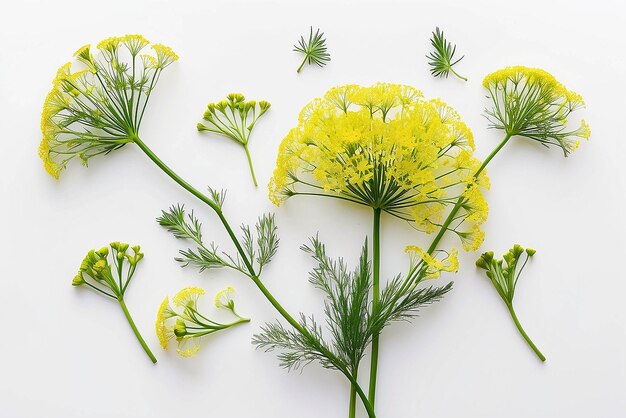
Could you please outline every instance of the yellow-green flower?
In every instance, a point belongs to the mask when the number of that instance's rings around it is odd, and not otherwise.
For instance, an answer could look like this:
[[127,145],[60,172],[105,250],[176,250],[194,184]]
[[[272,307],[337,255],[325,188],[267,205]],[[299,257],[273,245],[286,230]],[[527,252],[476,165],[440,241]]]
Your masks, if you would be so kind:
[[[103,247],[98,250],[93,249],[89,251],[82,261],[77,274],[72,280],[72,285],[78,287],[86,287],[119,303],[125,316],[142,347],[153,363],[157,361],[138,330],[125,304],[124,297],[128,287],[133,277],[138,263],[144,256],[138,245],[130,247],[129,244],[117,242],[110,243],[109,247]],[[133,252],[128,251],[129,247]]]
[[108,153],[136,140],[147,103],[162,70],[178,58],[170,48],[162,45],[152,45],[157,58],[149,54],[137,55],[150,43],[139,34],[105,39],[97,45],[98,53],[94,56],[89,44],[80,48],[75,52],[76,64],[67,63],[58,70],[53,82],[53,86],[44,103],[41,121],[42,138],[39,149],[39,154],[48,173],[56,179],[72,159],[78,158],[84,165],[94,156]]
[[198,131],[206,131],[225,136],[243,146],[247,157],[249,167],[255,187],[257,186],[257,182],[253,167],[248,145],[251,133],[257,121],[271,106],[269,102],[262,100],[258,102],[252,100],[246,101],[244,96],[239,93],[230,93],[226,99],[216,103],[210,103],[207,108],[203,116],[203,121],[197,124]]
[[439,231],[447,207],[456,203],[461,195],[466,197],[454,223],[449,228],[458,234],[465,233],[486,220],[488,207],[481,194],[481,188],[490,186],[484,170],[474,179],[475,173],[482,163],[472,156],[474,148],[473,135],[456,111],[440,100],[426,100],[418,90],[405,85],[379,83],[370,87],[348,85],[330,89],[323,98],[314,100],[302,110],[297,127],[293,128],[281,143],[275,171],[269,186],[271,200],[277,205],[294,195],[316,195],[332,197],[372,207],[413,223],[420,230],[429,233]]
[[172,299],[174,306],[170,305],[169,298],[165,297],[158,310],[155,328],[158,339],[163,349],[167,349],[170,340],[175,339],[177,343],[177,353],[183,357],[191,357],[199,351],[201,338],[244,322],[249,322],[250,319],[239,316],[234,308],[234,302],[229,296],[235,289],[229,287],[217,293],[215,297],[216,307],[229,310],[236,318],[232,323],[222,323],[212,320],[200,313],[197,306],[199,298],[206,293],[203,289],[195,287],[188,287],[179,291]]
[[488,91],[488,96],[492,102],[492,108],[487,110],[486,114],[493,128],[504,130],[509,137],[520,136],[535,140],[546,146],[554,145],[560,147],[566,156],[578,147],[581,139],[589,139],[591,132],[589,126],[583,119],[577,128],[570,128],[568,119],[571,113],[580,108],[584,107],[585,103],[580,95],[568,89],[549,73],[540,69],[521,66],[513,66],[493,72],[484,78],[483,85]]

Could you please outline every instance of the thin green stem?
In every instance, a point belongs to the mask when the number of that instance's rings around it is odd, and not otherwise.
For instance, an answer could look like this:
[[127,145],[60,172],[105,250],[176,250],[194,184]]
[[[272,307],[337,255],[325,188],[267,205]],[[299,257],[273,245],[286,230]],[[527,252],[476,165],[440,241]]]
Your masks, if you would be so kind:
[[450,68],[453,74],[459,78],[467,82],[469,80],[465,77],[464,77],[459,74],[451,67],[452,68]]
[[546,358],[536,346],[530,338],[526,333],[520,323],[516,315],[515,311],[511,303],[506,303],[507,307],[512,318],[517,328],[527,343],[541,361],[545,362]]
[[306,56],[299,67],[298,66],[297,73],[299,73],[305,64],[307,60],[307,58]]
[[244,144],[243,146],[246,154],[250,170],[254,184],[255,187],[258,187],[258,185],[253,166],[249,150],[247,144]]
[[121,307],[127,320],[131,327],[136,337],[146,353],[152,362],[156,364],[157,360],[149,348],[141,335],[138,330],[129,312],[123,299],[123,298],[119,297],[118,300]]
[[[373,219],[373,286],[372,311],[376,313],[379,308],[380,290],[380,228],[381,208],[375,208]],[[369,390],[368,399],[373,408],[375,404],[375,397],[377,376],[379,349],[379,334],[375,333],[372,338],[371,359],[369,383]]]
[[[287,312],[273,296],[260,280],[257,275],[247,255],[226,219],[220,207],[192,186],[179,176],[170,168],[138,137],[134,136],[132,139],[147,156],[163,171],[172,179],[186,190],[213,209],[223,225],[241,258],[249,274],[247,274],[267,299],[288,323],[299,332],[306,336],[314,339],[306,329]],[[376,418],[373,407],[369,402],[366,394],[365,394],[355,378],[348,370],[340,366],[340,362],[334,354],[322,345],[317,348],[338,367],[337,368],[350,382],[356,389],[358,395],[367,411],[369,418]]]

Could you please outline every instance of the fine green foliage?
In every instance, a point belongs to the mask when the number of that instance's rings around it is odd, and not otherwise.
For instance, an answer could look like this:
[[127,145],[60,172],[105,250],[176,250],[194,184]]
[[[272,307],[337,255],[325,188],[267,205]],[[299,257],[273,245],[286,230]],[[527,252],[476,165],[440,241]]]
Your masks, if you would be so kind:
[[436,30],[432,33],[431,44],[434,49],[430,54],[426,56],[429,60],[430,70],[433,76],[447,78],[450,72],[462,80],[467,81],[467,78],[460,75],[452,68],[465,57],[463,56],[455,60],[454,56],[456,51],[456,45],[452,44],[445,39],[443,31],[436,27]]
[[230,93],[226,99],[216,103],[210,103],[207,108],[203,116],[203,121],[197,124],[198,131],[206,131],[216,133],[227,137],[237,143],[243,146],[247,157],[250,170],[255,187],[258,186],[254,171],[248,146],[251,133],[257,121],[271,106],[269,102],[263,100],[258,102],[252,100],[246,101],[244,95],[237,93]]
[[[140,250],[140,246],[136,245],[131,247],[126,243],[121,243],[116,241],[98,250],[90,250],[81,263],[79,271],[72,281],[73,287],[86,286],[100,294],[117,301],[122,309],[135,335],[152,362],[157,363],[156,359],[140,334],[125,304],[124,297],[126,291],[134,274],[139,261],[143,259],[144,255]],[[108,262],[110,256],[112,263]]]
[[418,288],[425,266],[422,262],[404,278],[397,277],[389,282],[382,292],[378,310],[372,310],[372,277],[366,241],[363,246],[357,267],[351,272],[343,259],[334,260],[327,255],[325,246],[315,237],[302,250],[313,258],[317,264],[310,274],[309,282],[324,293],[325,298],[324,311],[327,335],[313,316],[300,315],[300,325],[308,331],[306,334],[287,328],[278,322],[268,323],[262,328],[262,332],[254,336],[253,342],[259,348],[269,351],[279,350],[278,358],[281,366],[289,370],[301,368],[314,361],[318,361],[325,369],[348,370],[356,377],[360,363],[374,335],[378,335],[384,327],[393,321],[402,320],[409,320],[415,316],[420,308],[438,300],[451,288],[451,284],[438,288]]
[[[529,259],[537,252],[533,249],[527,248],[526,250],[516,243],[508,252],[503,255],[503,259],[496,259],[493,252],[484,252],[476,262],[476,266],[485,270],[488,277],[505,303],[514,322],[519,331],[541,361],[545,361],[545,357],[534,344],[522,327],[516,315],[513,305],[513,301],[517,284],[520,276]],[[526,256],[520,267],[519,262],[522,255]]]
[[[227,267],[238,271],[250,277],[251,273],[239,253],[234,256],[220,250],[215,243],[205,244],[202,235],[202,225],[193,212],[187,214],[182,204],[172,205],[167,211],[162,211],[161,216],[157,218],[157,222],[179,239],[191,240],[196,244],[195,248],[190,248],[178,251],[181,256],[175,259],[184,267],[191,265],[202,271],[209,269]],[[260,276],[264,266],[268,264],[277,252],[279,241],[273,214],[265,214],[259,217],[253,232],[249,225],[241,224],[242,233],[241,244],[243,253],[252,265],[256,277]],[[222,206],[224,193],[219,193],[212,191],[213,198]]]
[[331,60],[330,55],[327,51],[326,40],[322,31],[321,33],[319,28],[314,34],[311,26],[309,36],[307,41],[303,35],[294,47],[293,51],[298,52],[304,55],[304,59],[297,70],[299,74],[305,63],[312,64],[312,63],[316,64],[320,67],[324,66]]

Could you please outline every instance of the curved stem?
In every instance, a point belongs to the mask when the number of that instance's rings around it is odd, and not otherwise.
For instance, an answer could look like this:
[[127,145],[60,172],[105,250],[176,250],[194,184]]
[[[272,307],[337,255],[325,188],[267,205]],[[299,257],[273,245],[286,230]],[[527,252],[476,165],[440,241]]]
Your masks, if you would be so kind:
[[520,323],[517,317],[513,307],[511,303],[506,303],[507,307],[512,318],[517,328],[527,343],[535,353],[542,362],[545,362],[546,358],[536,346],[530,338],[526,333]]
[[467,82],[468,80],[467,78],[462,76],[456,72],[452,67],[451,69],[452,73],[459,78]]
[[118,300],[121,307],[127,320],[131,327],[136,337],[146,353],[149,357],[152,362],[156,364],[157,360],[149,348],[139,332],[129,312],[123,299],[121,296]]
[[247,144],[244,144],[243,146],[246,154],[249,166],[253,181],[255,187],[258,187],[258,185],[253,166],[251,158]]
[[[248,272],[248,275],[266,298],[289,324],[299,332],[308,337],[312,337],[309,332],[284,309],[259,279],[246,253],[243,249],[239,241],[225,217],[220,207],[179,176],[158,157],[152,151],[139,137],[135,136],[132,139],[147,156],[163,171],[172,179],[186,190],[213,209],[223,225],[242,260]],[[319,350],[332,361],[338,369],[350,382],[356,389],[358,395],[367,411],[369,418],[375,418],[375,413],[365,394],[354,377],[349,371],[338,366],[339,362],[335,355],[324,347],[320,345]]]
[[[372,311],[377,313],[380,296],[380,228],[381,208],[374,208],[373,225],[373,288]],[[368,399],[373,407],[375,404],[375,398],[377,374],[379,346],[379,334],[375,333],[372,338],[371,359],[369,387],[369,394]]]

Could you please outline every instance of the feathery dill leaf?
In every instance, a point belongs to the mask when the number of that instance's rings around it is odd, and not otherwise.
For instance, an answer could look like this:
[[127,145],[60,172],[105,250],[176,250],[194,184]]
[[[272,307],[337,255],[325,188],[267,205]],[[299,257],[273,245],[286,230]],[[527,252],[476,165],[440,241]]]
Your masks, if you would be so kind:
[[315,260],[317,265],[310,273],[309,282],[325,294],[324,313],[329,337],[325,338],[322,327],[316,322],[313,316],[300,315],[300,323],[310,334],[302,335],[294,330],[288,329],[279,322],[267,323],[258,334],[253,337],[253,344],[267,351],[279,351],[278,358],[281,366],[290,370],[302,368],[314,361],[319,361],[323,367],[331,369],[343,369],[355,373],[374,335],[378,334],[393,321],[408,321],[417,316],[418,310],[422,307],[440,300],[452,287],[452,283],[439,287],[418,288],[422,275],[413,271],[405,277],[399,275],[389,281],[381,293],[379,308],[373,312],[371,302],[372,274],[369,261],[367,239],[363,245],[357,268],[351,271],[343,259],[332,259],[326,253],[326,246],[316,237],[311,238],[309,245],[304,245],[300,248]]
[[452,68],[465,57],[464,56],[454,61],[454,55],[456,51],[456,45],[452,44],[445,39],[443,31],[441,31],[437,26],[435,32],[432,33],[431,44],[434,49],[430,54],[426,56],[429,60],[430,70],[434,77],[442,77],[447,78],[450,72],[462,80],[467,81],[467,78],[462,76]]
[[330,55],[327,51],[326,40],[323,33],[318,28],[314,35],[313,30],[311,26],[308,41],[302,35],[297,45],[294,45],[293,51],[301,53],[305,55],[304,59],[297,71],[299,74],[305,63],[316,64],[321,67],[325,66],[330,60]]
[[[183,205],[178,204],[170,207],[168,211],[162,211],[162,215],[157,218],[157,222],[164,227],[177,238],[191,240],[196,244],[196,248],[181,249],[179,252],[181,256],[175,259],[184,267],[191,265],[197,268],[202,272],[206,269],[228,267],[250,276],[249,272],[239,252],[234,257],[224,251],[220,251],[216,243],[205,244],[202,238],[201,224],[192,212],[187,215]],[[273,214],[265,214],[259,218],[255,226],[256,236],[248,225],[241,225],[242,235],[241,240],[244,252],[255,271],[258,278],[264,266],[269,263],[277,251],[279,242]],[[220,208],[223,203],[225,194],[224,190],[219,192],[209,189],[213,200]]]

